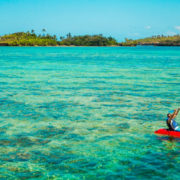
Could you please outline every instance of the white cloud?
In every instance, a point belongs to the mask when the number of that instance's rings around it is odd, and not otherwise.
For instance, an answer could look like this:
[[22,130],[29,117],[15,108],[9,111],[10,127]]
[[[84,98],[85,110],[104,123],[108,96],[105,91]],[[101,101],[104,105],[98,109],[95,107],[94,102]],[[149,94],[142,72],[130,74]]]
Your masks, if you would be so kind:
[[146,29],[151,29],[151,26],[149,25],[144,28]]
[[175,26],[175,29],[180,31],[180,26]]

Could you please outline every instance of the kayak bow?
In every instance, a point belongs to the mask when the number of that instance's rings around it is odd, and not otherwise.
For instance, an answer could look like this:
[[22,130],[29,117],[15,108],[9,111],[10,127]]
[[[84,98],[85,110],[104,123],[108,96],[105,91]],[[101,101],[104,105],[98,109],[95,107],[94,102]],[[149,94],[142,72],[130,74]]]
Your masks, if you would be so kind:
[[179,137],[180,139],[180,132],[178,131],[173,131],[165,129],[160,129],[154,132],[155,134],[166,135],[175,137]]

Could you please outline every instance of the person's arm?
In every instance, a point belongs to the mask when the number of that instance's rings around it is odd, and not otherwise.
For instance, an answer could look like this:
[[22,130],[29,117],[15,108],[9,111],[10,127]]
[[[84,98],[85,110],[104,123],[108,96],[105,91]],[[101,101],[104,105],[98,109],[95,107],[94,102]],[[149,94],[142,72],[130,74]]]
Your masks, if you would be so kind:
[[175,108],[174,112],[171,117],[172,117],[173,120],[177,115],[179,111],[179,107],[177,111]]
[[178,112],[179,114],[180,108],[178,108],[176,114],[177,116]]
[[177,110],[175,109],[173,113],[168,119],[168,124],[170,124],[171,120],[176,117]]

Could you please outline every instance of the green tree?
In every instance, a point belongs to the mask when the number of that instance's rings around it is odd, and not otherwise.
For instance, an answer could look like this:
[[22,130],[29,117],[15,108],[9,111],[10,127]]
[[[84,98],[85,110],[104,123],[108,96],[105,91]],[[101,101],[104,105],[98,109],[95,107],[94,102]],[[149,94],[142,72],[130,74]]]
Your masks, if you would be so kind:
[[61,42],[64,38],[63,36],[60,36],[60,37]]
[[43,35],[44,37],[45,35],[46,29],[44,28],[42,29]]
[[71,33],[68,33],[67,36],[68,40],[69,39],[72,37]]
[[34,31],[32,28],[31,33],[34,34],[35,30]]

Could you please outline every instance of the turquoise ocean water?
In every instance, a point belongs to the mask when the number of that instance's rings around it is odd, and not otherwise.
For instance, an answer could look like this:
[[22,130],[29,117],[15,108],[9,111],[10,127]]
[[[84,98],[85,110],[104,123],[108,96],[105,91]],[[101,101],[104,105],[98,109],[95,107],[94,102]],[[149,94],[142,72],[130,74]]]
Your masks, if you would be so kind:
[[[166,128],[165,119],[168,111],[180,106],[180,47],[0,47],[0,179],[110,179],[180,179],[180,139],[175,139],[155,135],[154,131],[161,128]],[[180,114],[177,120],[180,124]]]

